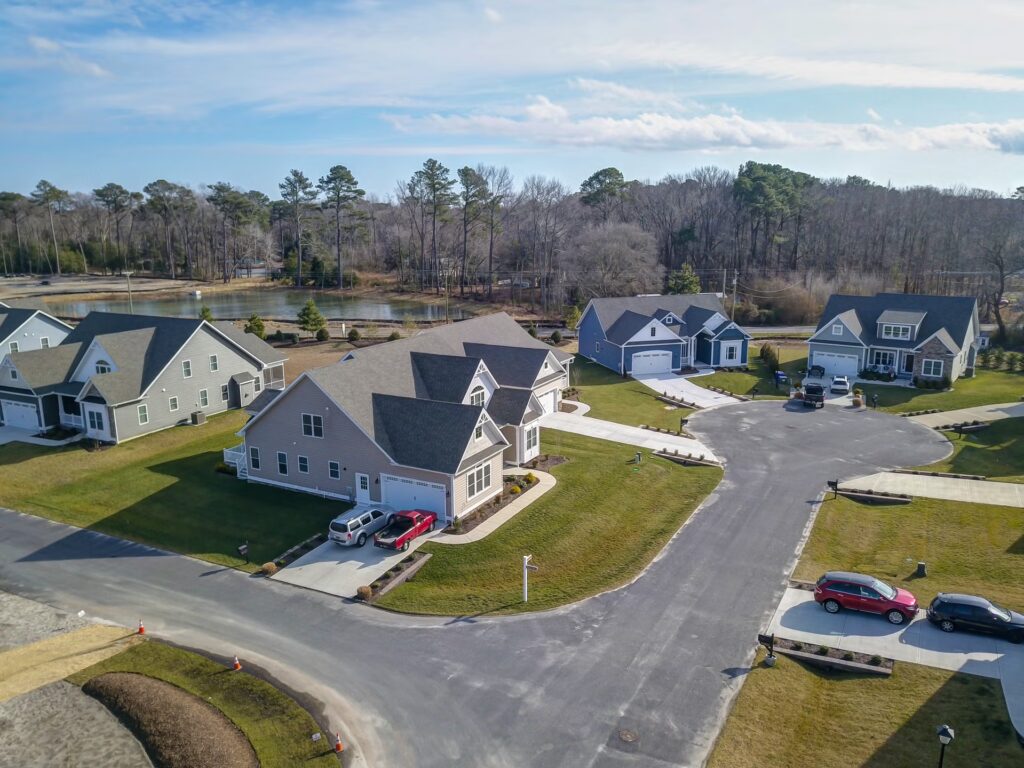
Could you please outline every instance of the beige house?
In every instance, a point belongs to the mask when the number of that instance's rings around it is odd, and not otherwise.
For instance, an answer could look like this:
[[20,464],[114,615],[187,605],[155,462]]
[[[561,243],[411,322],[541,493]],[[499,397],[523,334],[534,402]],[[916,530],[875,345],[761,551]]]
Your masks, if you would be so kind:
[[499,313],[425,331],[411,338],[352,351],[336,364],[305,372],[281,393],[265,393],[248,410],[255,415],[241,431],[245,443],[225,452],[225,459],[237,466],[241,478],[332,498],[433,511],[447,524],[500,493],[503,465],[527,462],[539,453],[539,421],[545,413],[557,411],[568,380],[569,356],[528,335],[509,315]]

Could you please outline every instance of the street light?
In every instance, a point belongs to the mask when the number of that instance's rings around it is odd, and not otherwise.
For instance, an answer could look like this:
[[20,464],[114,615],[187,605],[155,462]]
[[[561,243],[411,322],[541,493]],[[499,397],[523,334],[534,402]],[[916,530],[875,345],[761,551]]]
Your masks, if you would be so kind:
[[937,735],[941,745],[940,750],[939,768],[942,768],[944,759],[944,754],[946,746],[954,740],[954,729],[947,725],[942,725],[937,728]]

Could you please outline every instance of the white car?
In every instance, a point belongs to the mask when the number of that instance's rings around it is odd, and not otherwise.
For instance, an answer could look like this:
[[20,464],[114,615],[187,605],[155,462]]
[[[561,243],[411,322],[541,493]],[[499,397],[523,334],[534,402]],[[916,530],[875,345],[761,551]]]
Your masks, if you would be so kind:
[[850,391],[850,383],[848,377],[836,375],[838,376],[833,376],[830,387],[830,391],[835,394],[848,394]]

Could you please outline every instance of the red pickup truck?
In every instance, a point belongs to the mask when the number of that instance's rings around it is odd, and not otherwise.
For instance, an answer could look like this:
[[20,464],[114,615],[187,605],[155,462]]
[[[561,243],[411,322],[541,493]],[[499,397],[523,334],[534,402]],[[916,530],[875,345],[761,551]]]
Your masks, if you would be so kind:
[[411,541],[417,537],[434,529],[438,516],[433,512],[422,510],[404,510],[396,513],[391,523],[374,535],[374,545],[378,547],[403,551],[407,550]]

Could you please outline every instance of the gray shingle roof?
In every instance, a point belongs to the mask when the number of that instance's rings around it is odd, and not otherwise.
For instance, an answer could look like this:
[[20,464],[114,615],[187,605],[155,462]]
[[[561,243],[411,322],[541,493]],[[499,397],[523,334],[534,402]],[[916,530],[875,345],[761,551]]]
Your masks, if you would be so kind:
[[14,353],[10,354],[10,361],[15,366],[24,385],[39,394],[50,392],[63,383],[74,369],[74,363],[78,356],[81,345],[74,343],[65,343],[51,348]]
[[906,324],[917,325],[925,317],[926,313],[918,311],[907,311],[893,310],[889,309],[882,312],[877,318],[877,322],[886,323]]
[[265,389],[244,408],[247,413],[254,416],[263,410],[273,402],[284,390],[280,390]]
[[484,344],[465,342],[463,346],[466,354],[474,358],[481,358],[500,386],[531,387],[539,376],[544,362],[547,358],[550,349]]
[[[846,319],[851,311],[861,327],[859,335],[865,345],[912,349],[941,329],[945,329],[955,349],[959,350],[961,344],[977,315],[977,301],[973,298],[891,293],[885,293],[872,296],[857,296],[838,294],[831,296],[820,318],[817,330],[821,329],[835,317],[841,315]],[[888,312],[911,313],[923,316],[915,339],[904,341],[877,338],[877,325],[881,316]]]
[[[88,374],[96,390],[110,406],[138,399],[152,379],[147,379],[147,351],[152,347],[156,333],[155,328],[139,328],[134,330],[98,335],[93,338],[94,343],[99,344],[110,357],[117,370],[102,374]],[[153,377],[165,366],[161,365]]]
[[216,321],[212,323],[214,328],[222,333],[265,365],[270,365],[286,361],[287,357],[282,351],[275,348],[254,334],[246,333],[230,321]]
[[625,310],[605,333],[606,338],[615,344],[622,345],[630,339],[652,320],[651,316],[641,314],[631,310]]
[[497,390],[492,396],[487,405],[488,415],[500,426],[512,425],[517,426],[521,425],[529,407],[532,390],[510,387],[504,387]]
[[466,447],[474,431],[483,409],[477,406],[380,394],[373,394],[375,431],[378,444],[397,462],[403,465],[451,474],[458,470]]
[[417,375],[416,394],[429,399],[450,402],[461,402],[465,396],[471,382],[480,364],[480,359],[419,352],[412,352],[410,356]]
[[[611,330],[627,312],[645,318],[645,322],[654,317],[660,318],[668,312],[672,312],[686,324],[687,335],[694,335],[707,319],[717,312],[726,315],[720,299],[716,294],[710,293],[694,294],[638,296],[630,297],[609,297],[592,299],[591,304],[606,335],[613,343],[622,344],[644,325],[636,320],[629,320],[614,331],[615,337],[622,340],[617,342],[610,334]],[[634,328],[633,333],[626,335],[628,328]]]

